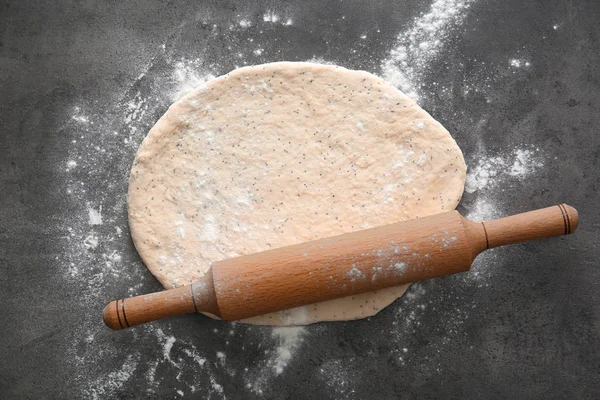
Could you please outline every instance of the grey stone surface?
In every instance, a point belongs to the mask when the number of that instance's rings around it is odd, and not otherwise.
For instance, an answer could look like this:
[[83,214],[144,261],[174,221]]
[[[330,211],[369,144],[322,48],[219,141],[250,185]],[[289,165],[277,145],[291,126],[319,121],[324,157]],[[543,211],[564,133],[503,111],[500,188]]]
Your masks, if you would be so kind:
[[[127,234],[125,200],[127,173],[142,136],[171,103],[169,97],[155,95],[171,77],[177,59],[202,59],[201,68],[220,75],[239,65],[279,60],[306,60],[315,56],[349,67],[379,73],[380,64],[394,45],[395,37],[431,6],[431,1],[315,2],[182,2],[6,1],[0,4],[0,333],[0,398],[126,398],[436,398],[600,398],[599,192],[600,188],[600,3],[592,1],[473,1],[463,23],[455,28],[422,77],[422,106],[451,131],[472,167],[483,150],[490,156],[530,145],[539,149],[544,165],[524,180],[508,179],[491,193],[466,193],[458,210],[468,213],[489,195],[501,213],[507,214],[564,202],[578,208],[582,222],[576,235],[499,249],[475,265],[476,274],[448,277],[413,285],[407,296],[368,321],[317,324],[306,329],[304,340],[280,375],[271,372],[270,357],[278,345],[269,328],[228,325],[199,316],[186,316],[127,331],[114,333],[103,327],[100,314],[105,303],[113,298],[159,290],[160,286],[144,268]],[[127,104],[138,96],[146,98],[147,112],[133,125],[125,122]],[[103,206],[104,225],[89,227],[87,207]],[[271,10],[294,21],[291,25],[265,23],[262,16]],[[252,28],[229,30],[243,15],[252,20]],[[101,242],[92,250],[81,246],[91,233]],[[529,68],[511,69],[510,59],[528,60]],[[67,160],[75,159],[79,167],[67,172]],[[166,359],[163,353],[171,337],[176,338]],[[75,117],[81,114],[89,119],[84,128]],[[251,53],[259,46],[265,49],[261,56]],[[202,366],[191,354],[206,360]],[[367,32],[365,43],[357,38]]]

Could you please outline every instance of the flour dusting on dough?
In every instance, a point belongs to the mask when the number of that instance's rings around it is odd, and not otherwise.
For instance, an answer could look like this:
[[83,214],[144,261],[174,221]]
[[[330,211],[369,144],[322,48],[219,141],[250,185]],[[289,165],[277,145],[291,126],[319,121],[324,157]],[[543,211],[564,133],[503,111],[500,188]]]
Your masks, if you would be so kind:
[[[273,63],[239,69],[207,83],[175,103],[150,131],[139,150],[131,174],[128,199],[129,222],[134,243],[146,265],[166,288],[184,285],[200,278],[212,263],[220,260],[359,230],[388,223],[454,209],[462,193],[465,176],[465,166],[462,154],[446,130],[411,100],[382,80],[365,72],[308,63]],[[400,288],[385,288],[373,293],[328,301],[305,307],[307,316],[302,323],[363,318],[373,315],[396,299],[402,292]],[[299,324],[289,318],[294,313],[289,310],[248,319],[243,322],[267,324]],[[357,268],[350,268],[349,276],[354,282],[366,278]]]

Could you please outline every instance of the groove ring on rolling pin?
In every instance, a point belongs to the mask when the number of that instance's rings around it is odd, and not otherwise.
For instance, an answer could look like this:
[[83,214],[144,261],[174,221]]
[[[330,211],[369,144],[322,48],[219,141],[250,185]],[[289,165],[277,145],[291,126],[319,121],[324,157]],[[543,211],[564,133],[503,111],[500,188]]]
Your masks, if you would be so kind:
[[198,313],[198,309],[197,308],[195,299],[193,289],[193,285],[194,284],[190,285],[190,291],[193,303],[194,308],[196,313]]
[[570,218],[568,211],[565,204],[562,204],[563,210],[564,208],[566,218],[567,218],[568,229],[568,233],[569,235],[572,231],[571,225]]
[[489,241],[487,232],[484,222],[481,222],[482,224],[485,235],[486,241],[486,249],[489,249]]
[[119,300],[115,301],[116,312],[118,319],[119,324],[122,330],[124,328],[122,323],[121,320],[118,307],[118,301]]
[[124,321],[128,328],[130,326],[127,320],[126,316],[124,303],[124,299],[122,299],[121,302],[122,309],[124,320]]
[[559,208],[563,217],[564,224],[565,230],[565,235],[570,233],[570,222],[568,214],[566,210],[562,204],[557,206],[559,207]]

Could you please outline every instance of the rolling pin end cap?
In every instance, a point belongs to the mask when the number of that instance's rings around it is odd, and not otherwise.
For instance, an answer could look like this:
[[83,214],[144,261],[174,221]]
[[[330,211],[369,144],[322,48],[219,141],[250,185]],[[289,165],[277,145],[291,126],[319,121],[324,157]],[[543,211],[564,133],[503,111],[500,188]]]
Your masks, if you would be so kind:
[[112,301],[104,308],[103,315],[103,320],[106,326],[114,330],[118,330],[122,329],[122,325],[119,322],[119,317],[117,313],[116,301]]
[[567,230],[567,234],[569,234],[575,231],[577,227],[579,222],[579,218],[578,213],[576,209],[566,204],[562,204],[562,208],[564,211],[565,217],[567,220],[568,227]]

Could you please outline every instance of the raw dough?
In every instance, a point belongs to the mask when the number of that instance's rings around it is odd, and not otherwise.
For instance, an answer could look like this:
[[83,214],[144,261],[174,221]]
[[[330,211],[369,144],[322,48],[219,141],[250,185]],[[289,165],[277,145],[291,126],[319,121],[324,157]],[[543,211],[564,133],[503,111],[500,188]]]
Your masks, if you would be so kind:
[[[139,149],[131,172],[129,192],[129,220],[134,243],[146,265],[167,289],[187,284],[202,276],[214,261],[454,209],[461,197],[465,181],[466,168],[461,151],[446,129],[405,95],[379,78],[365,72],[318,64],[281,62],[237,69],[198,88],[173,105],[150,131]],[[329,320],[351,320],[371,316],[404,294],[407,285],[325,302],[248,319],[247,323],[293,325]]]

